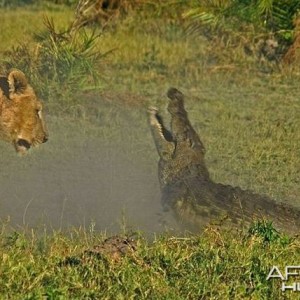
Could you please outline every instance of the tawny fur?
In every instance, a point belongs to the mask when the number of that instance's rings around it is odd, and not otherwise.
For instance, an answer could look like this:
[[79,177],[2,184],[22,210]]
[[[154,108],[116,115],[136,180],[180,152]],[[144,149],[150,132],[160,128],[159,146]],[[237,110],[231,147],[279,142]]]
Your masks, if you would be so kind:
[[43,117],[42,104],[37,97],[33,89],[28,83],[25,74],[18,70],[13,70],[6,76],[0,76],[0,139],[4,140],[13,144],[17,152],[24,155],[30,147],[46,142],[48,138],[48,134]]

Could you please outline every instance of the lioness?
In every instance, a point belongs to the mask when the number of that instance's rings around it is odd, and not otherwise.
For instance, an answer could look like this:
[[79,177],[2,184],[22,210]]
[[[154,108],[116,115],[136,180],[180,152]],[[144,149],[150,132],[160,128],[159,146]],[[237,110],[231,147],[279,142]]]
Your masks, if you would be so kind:
[[184,107],[184,95],[175,88],[170,88],[167,94],[169,98],[168,109],[171,116],[171,127],[170,132],[164,125],[162,119],[156,108],[149,108],[149,116],[152,133],[157,150],[160,157],[158,171],[162,195],[162,203],[166,210],[171,208],[178,220],[187,228],[193,231],[197,231],[211,222],[228,226],[239,226],[250,223],[255,218],[266,218],[272,220],[276,226],[290,233],[299,233],[300,227],[300,210],[283,203],[278,202],[266,196],[256,194],[250,191],[245,191],[238,187],[234,187],[217,183],[211,180],[204,158],[205,151],[202,142],[189,121],[187,113]]
[[48,139],[48,133],[43,118],[42,109],[42,105],[31,86],[28,83],[24,73],[18,70],[13,70],[6,76],[0,76],[0,139],[4,140],[13,144],[16,150],[20,154],[24,154],[33,146],[46,142]]

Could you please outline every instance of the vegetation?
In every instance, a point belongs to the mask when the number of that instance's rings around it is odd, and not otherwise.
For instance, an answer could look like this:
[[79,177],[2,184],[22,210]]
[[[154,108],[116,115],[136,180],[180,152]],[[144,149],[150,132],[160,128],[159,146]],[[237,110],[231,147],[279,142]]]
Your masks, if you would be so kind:
[[291,33],[293,28],[293,21],[297,16],[300,9],[299,1],[293,0],[294,1],[276,0],[275,1],[261,0],[235,1],[229,0],[227,1],[194,1],[193,8],[189,10],[185,13],[185,16],[192,19],[192,21],[208,24],[215,26],[222,26],[226,28],[236,29],[247,24],[253,26],[258,30],[266,30],[270,33],[274,34],[278,34],[287,39],[292,39]]
[[68,94],[77,91],[95,88],[99,79],[97,69],[101,68],[100,62],[104,54],[97,50],[95,45],[100,36],[94,31],[88,33],[84,30],[73,32],[72,35],[69,31],[59,32],[56,29],[53,20],[45,17],[44,22],[45,30],[35,34],[34,38],[36,42],[33,47],[23,43],[6,52],[7,59],[3,64],[6,70],[16,67],[22,70],[29,75],[30,81],[33,85],[38,87],[38,91],[42,98],[56,98],[61,95],[62,89],[65,93],[65,101],[71,100]]
[[[300,260],[300,245],[298,240],[272,233],[272,226],[262,223],[254,225],[257,229],[248,233],[236,232],[221,232],[214,228],[209,228],[200,236],[169,237],[165,235],[158,237],[152,242],[148,242],[140,236],[136,237],[137,249],[115,262],[110,256],[81,256],[85,251],[102,242],[105,236],[80,230],[71,232],[67,235],[60,233],[37,235],[33,232],[27,234],[18,232],[1,234],[0,252],[2,257],[0,264],[1,275],[0,294],[2,298],[25,299],[97,299],[129,299],[133,298],[146,299],[239,299],[279,299],[284,295],[286,299],[294,299],[295,293],[291,291],[281,292],[281,279],[265,279],[274,265],[284,274],[284,267]],[[269,239],[270,234],[277,237]],[[292,284],[292,279],[285,284]]]
[[[1,66],[3,72],[12,67],[23,70],[44,101],[50,116],[74,117],[73,127],[78,142],[81,124],[85,125],[84,134],[103,139],[122,139],[132,143],[130,155],[156,177],[156,167],[142,160],[157,155],[147,139],[148,130],[144,110],[148,105],[165,106],[163,99],[168,86],[177,86],[187,94],[187,108],[194,126],[200,133],[207,150],[207,164],[214,180],[251,189],[299,206],[299,172],[300,168],[299,71],[285,68],[277,61],[262,60],[254,52],[245,53],[245,40],[255,47],[256,37],[274,34],[291,43],[293,21],[299,9],[298,1],[290,1],[289,11],[285,1],[173,1],[171,6],[164,1],[146,1],[147,9],[129,10],[126,17],[118,19],[113,25],[101,27],[94,23],[71,33],[70,27],[74,19],[75,1],[41,1],[37,4],[18,0],[1,2],[0,34],[2,59]],[[300,245],[296,238],[288,237],[276,231],[270,223],[259,221],[248,230],[235,232],[208,228],[204,234],[193,236],[171,237],[166,234],[149,243],[141,234],[137,236],[137,251],[117,262],[105,257],[92,257],[86,261],[80,259],[82,253],[104,240],[104,236],[91,230],[45,233],[7,229],[4,224],[0,237],[0,298],[23,299],[38,299],[43,297],[51,299],[94,299],[100,296],[107,299],[129,298],[176,299],[226,299],[230,298],[277,299],[283,297],[280,280],[265,280],[273,264],[283,270],[284,266],[297,264],[300,257]],[[46,145],[51,153],[57,154],[65,148],[61,146],[69,133],[65,127],[49,120],[53,130],[57,130],[58,142]],[[127,124],[135,124],[122,129],[120,125],[121,111],[128,113]],[[292,299],[296,294],[290,291],[284,293],[284,297]],[[110,109],[109,102],[119,105],[121,109]],[[74,257],[75,264],[63,263]],[[189,35],[191,28],[198,34]],[[15,5],[13,10],[8,3]],[[78,108],[80,113],[73,113]]]

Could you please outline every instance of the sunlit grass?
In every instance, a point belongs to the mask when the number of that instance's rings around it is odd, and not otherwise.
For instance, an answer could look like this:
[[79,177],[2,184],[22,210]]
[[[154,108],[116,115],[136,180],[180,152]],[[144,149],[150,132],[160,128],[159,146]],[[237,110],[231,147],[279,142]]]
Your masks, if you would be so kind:
[[[141,299],[186,299],[207,298],[226,299],[230,298],[241,299],[279,299],[281,295],[281,281],[277,279],[265,280],[274,264],[283,272],[284,266],[290,265],[299,260],[300,246],[298,241],[284,236],[274,231],[270,223],[256,223],[248,232],[220,232],[213,228],[209,228],[200,236],[184,236],[180,238],[164,236],[156,237],[152,243],[140,236],[136,236],[136,251],[129,253],[118,261],[114,261],[108,256],[92,256],[88,259],[83,257],[84,251],[91,250],[105,239],[105,234],[96,234],[91,230],[73,230],[66,234],[55,232],[36,233],[35,231],[11,232],[2,231],[0,249],[2,258],[0,262],[1,277],[0,286],[0,295],[4,297],[28,299],[45,297],[54,298],[83,299],[81,298],[129,299],[137,297]],[[293,293],[287,290],[285,299],[293,299]]]
[[34,34],[44,29],[43,22],[44,24],[44,16],[47,15],[48,17],[53,19],[58,28],[65,28],[69,26],[74,14],[69,8],[60,7],[57,11],[50,11],[42,8],[31,10],[30,8],[24,9],[19,8],[9,9],[1,9],[0,28],[1,26],[0,39],[1,40],[0,47],[0,51],[5,51],[10,49],[11,47],[16,46],[21,43],[32,43]]

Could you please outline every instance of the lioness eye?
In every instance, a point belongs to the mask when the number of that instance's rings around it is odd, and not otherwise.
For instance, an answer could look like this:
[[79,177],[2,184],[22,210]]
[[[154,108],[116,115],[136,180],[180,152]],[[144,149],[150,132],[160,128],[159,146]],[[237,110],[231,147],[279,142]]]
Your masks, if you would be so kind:
[[37,109],[36,111],[39,118],[41,119],[42,117],[42,113],[40,109]]

